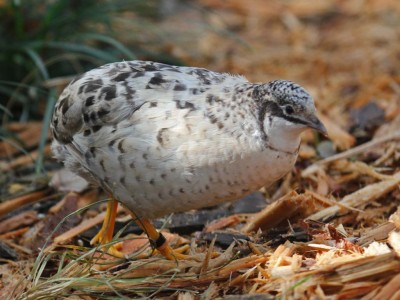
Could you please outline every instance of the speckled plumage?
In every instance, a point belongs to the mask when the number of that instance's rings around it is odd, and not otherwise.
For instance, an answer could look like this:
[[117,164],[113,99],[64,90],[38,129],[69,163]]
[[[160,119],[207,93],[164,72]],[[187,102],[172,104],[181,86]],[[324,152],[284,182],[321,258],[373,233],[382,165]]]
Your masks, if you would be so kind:
[[323,126],[315,116],[315,110],[312,98],[301,86],[288,81],[279,80],[264,84],[251,84],[244,77],[213,72],[205,69],[173,66],[154,62],[133,61],[108,64],[77,77],[62,93],[57,103],[52,121],[53,142],[52,149],[57,159],[64,162],[67,168],[110,192],[121,202],[139,217],[148,218],[159,217],[169,213],[199,208],[237,199],[264,186],[271,184],[289,172],[295,163],[300,141],[299,135],[307,126],[323,130]]

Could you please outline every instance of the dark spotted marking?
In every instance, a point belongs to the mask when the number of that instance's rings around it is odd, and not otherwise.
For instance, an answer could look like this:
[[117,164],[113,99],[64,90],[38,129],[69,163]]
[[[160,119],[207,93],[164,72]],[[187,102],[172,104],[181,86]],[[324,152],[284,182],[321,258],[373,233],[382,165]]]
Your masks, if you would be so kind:
[[104,164],[104,160],[102,160],[104,159],[100,160],[100,165],[104,173],[105,172],[106,172]]
[[215,95],[211,94],[208,94],[206,97],[206,102],[211,105],[215,103],[216,102],[223,102],[223,100],[219,97]]
[[91,130],[90,129],[86,129],[88,130],[85,130],[83,134],[85,135],[83,136],[87,136],[91,134]]
[[142,179],[141,178],[138,174],[135,178],[137,182],[141,182]]
[[96,148],[94,147],[90,147],[89,150],[93,157],[95,157],[95,152]]
[[121,177],[120,180],[119,180],[122,185],[125,185],[125,177]]
[[211,83],[211,82],[207,75],[208,75],[209,71],[205,69],[196,69],[191,72],[193,75],[193,73],[197,75],[197,77],[202,84],[206,85],[210,85]]
[[163,133],[164,131],[168,130],[167,128],[163,128],[159,130],[157,134],[157,141],[162,145],[164,144]]
[[145,71],[149,72],[153,71],[157,71],[160,69],[155,66],[156,65],[151,64],[147,64],[143,66],[142,66]]
[[100,98],[104,93],[105,95],[105,100],[109,101],[116,98],[116,86],[111,85],[111,86],[106,87],[102,88]]
[[111,147],[115,144],[116,140],[111,140],[108,145],[110,147]]
[[175,83],[177,84],[175,85],[173,90],[176,91],[185,91],[187,88],[185,84],[178,82],[179,83]]
[[116,75],[116,73],[117,75],[119,71],[118,68],[113,68],[109,70],[106,74],[111,77],[112,76]]
[[86,151],[84,155],[86,163],[89,165],[90,165],[90,160],[92,157],[91,153],[88,151]]
[[176,103],[176,107],[180,109],[187,109],[194,110],[195,108],[194,104],[186,101],[174,100]]
[[147,160],[148,156],[148,155],[149,154],[145,153],[142,155],[143,159]]
[[53,133],[54,138],[61,143],[66,144],[68,144],[72,142],[73,141],[73,137],[69,135],[60,135],[56,134],[55,130]]
[[111,112],[103,108],[100,108],[98,112],[98,117],[101,118],[106,115],[110,113]]
[[92,92],[97,90],[101,87],[103,83],[102,79],[97,79],[86,83],[86,87],[85,92],[87,93]]
[[162,179],[165,179],[166,178],[166,174],[164,173],[163,173],[160,175]]
[[94,111],[90,113],[89,116],[89,117],[92,122],[95,122],[97,118],[97,116],[96,111],[95,113]]
[[207,184],[205,187],[206,190],[209,190],[209,186]]
[[154,185],[155,182],[154,179],[150,179],[149,183],[152,185]]
[[93,132],[95,132],[99,131],[102,127],[101,125],[96,125],[92,127]]
[[159,86],[160,85],[169,81],[163,79],[163,77],[161,73],[156,73],[149,81],[146,87],[146,89],[150,89],[152,88],[151,85]]
[[88,107],[94,104],[94,100],[95,96],[91,96],[87,98],[85,102],[85,106]]
[[151,102],[150,105],[150,107],[157,107],[157,102]]
[[130,72],[124,72],[117,75],[117,76],[113,78],[113,81],[117,82],[124,81],[131,75],[133,74]]
[[84,90],[84,89],[86,86],[85,85],[81,85],[80,87],[79,85],[78,94],[82,94]]
[[88,123],[90,119],[88,114],[86,112],[84,115],[83,113],[83,118],[85,123]]
[[178,69],[174,67],[170,67],[172,68],[168,68],[167,71],[179,73],[180,73],[182,72]]
[[224,127],[223,123],[219,122],[217,122],[217,125],[219,129],[222,129]]
[[135,73],[134,73],[132,77],[132,78],[136,78],[143,77],[146,73],[143,71],[139,71]]
[[118,148],[121,153],[125,153],[125,148],[124,150],[123,145],[124,139],[121,139],[118,144]]
[[61,100],[60,99],[60,103],[59,105],[61,108],[62,114],[64,114],[69,110],[70,106],[69,102],[69,98],[67,95],[66,97]]
[[133,89],[126,83],[122,84],[124,85],[126,92],[126,94],[124,95],[126,95],[128,99],[133,99],[133,97],[136,92],[137,91]]
[[206,115],[212,124],[215,124],[218,120],[218,118],[214,115],[211,113],[207,113]]
[[180,193],[185,193],[184,189],[182,188],[179,189]]
[[131,169],[135,169],[135,165],[134,162],[131,162],[129,165],[129,166]]
[[196,95],[200,94],[200,93],[199,89],[195,88],[191,88],[189,91],[194,95]]

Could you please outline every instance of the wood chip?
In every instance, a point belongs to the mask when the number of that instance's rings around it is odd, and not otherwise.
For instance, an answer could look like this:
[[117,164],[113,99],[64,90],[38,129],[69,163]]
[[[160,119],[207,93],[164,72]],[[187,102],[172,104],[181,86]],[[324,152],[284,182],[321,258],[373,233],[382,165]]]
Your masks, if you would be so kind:
[[[377,183],[371,184],[355,192],[344,197],[339,203],[343,205],[355,208],[362,208],[366,206],[370,202],[374,201],[380,197],[396,188],[400,182],[400,172],[398,172],[389,180],[385,180]],[[315,220],[322,220],[335,215],[336,213],[340,212],[343,208],[338,205],[334,205],[318,212],[308,217],[308,219]]]
[[2,203],[0,203],[0,217],[1,217],[10,212],[25,205],[39,201],[42,199],[51,192],[51,189],[46,189],[44,190],[36,191],[16,198],[5,201]]
[[9,218],[1,222],[0,223],[0,234],[6,233],[6,232],[14,230],[20,227],[30,225],[37,221],[38,219],[37,212],[32,210],[28,211],[26,211]]
[[298,218],[307,216],[311,212],[315,210],[315,204],[312,197],[309,195],[303,194],[299,195],[294,190],[281,198],[250,218],[247,224],[242,228],[242,232],[247,233],[258,230],[259,229],[266,230],[270,229],[278,224],[294,217]]
[[346,150],[350,148],[355,144],[356,140],[353,136],[348,133],[343,129],[335,122],[334,122],[328,117],[324,115],[320,115],[320,119],[327,129],[329,138],[333,141],[336,147],[341,150]]

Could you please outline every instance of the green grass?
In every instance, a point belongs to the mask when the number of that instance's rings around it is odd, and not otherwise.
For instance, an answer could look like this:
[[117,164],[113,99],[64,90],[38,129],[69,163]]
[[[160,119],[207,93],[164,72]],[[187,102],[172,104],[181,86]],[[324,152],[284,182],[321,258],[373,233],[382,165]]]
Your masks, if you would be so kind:
[[120,27],[116,25],[124,16],[127,12],[134,13],[132,24],[136,32],[145,35],[147,30],[145,23],[139,21],[145,19],[152,23],[159,18],[158,1],[154,0],[87,0],[83,1],[67,0],[37,0],[23,1],[9,0],[0,6],[0,140],[14,135],[6,130],[5,125],[10,121],[27,122],[31,120],[42,120],[44,124],[39,145],[39,156],[36,162],[35,171],[39,174],[43,169],[43,150],[46,140],[48,127],[58,95],[67,83],[76,75],[109,62],[136,59],[140,53],[146,53],[145,45],[138,43],[131,48],[120,42],[119,37],[132,33],[119,31]]
[[0,8],[0,84],[0,95],[1,99],[0,114],[3,124],[7,120],[26,121],[33,118],[40,119],[43,115],[44,102],[48,101],[50,90],[43,85],[49,79],[77,74],[94,67],[105,63],[124,59],[128,60],[136,58],[135,49],[129,49],[119,42],[113,29],[113,22],[122,13],[129,10],[134,11],[139,15],[146,14],[154,9],[154,1],[102,0],[90,0],[80,1],[58,0],[52,1],[32,0],[30,1],[6,1]]

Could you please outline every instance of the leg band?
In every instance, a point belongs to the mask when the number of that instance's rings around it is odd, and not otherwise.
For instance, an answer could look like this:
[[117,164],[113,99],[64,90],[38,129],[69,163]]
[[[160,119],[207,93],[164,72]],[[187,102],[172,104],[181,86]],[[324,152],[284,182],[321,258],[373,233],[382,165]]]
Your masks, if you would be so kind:
[[152,247],[156,249],[162,246],[166,241],[166,239],[162,233],[159,233],[159,235],[157,239],[158,240],[151,240],[151,239],[149,240]]

